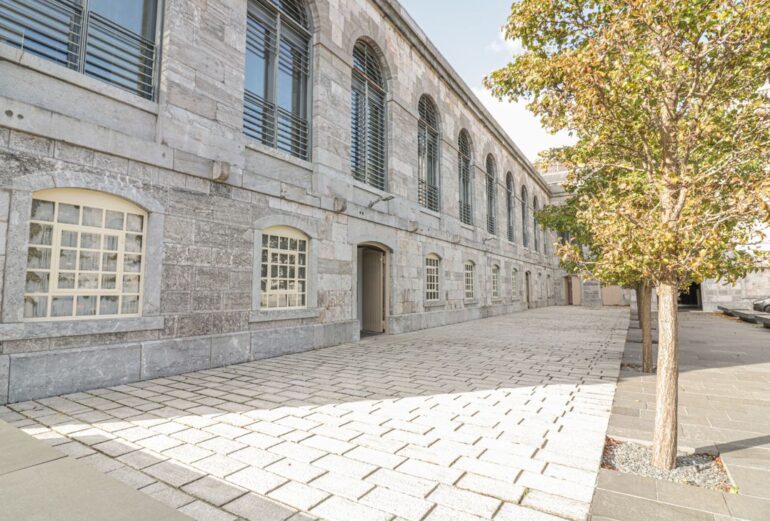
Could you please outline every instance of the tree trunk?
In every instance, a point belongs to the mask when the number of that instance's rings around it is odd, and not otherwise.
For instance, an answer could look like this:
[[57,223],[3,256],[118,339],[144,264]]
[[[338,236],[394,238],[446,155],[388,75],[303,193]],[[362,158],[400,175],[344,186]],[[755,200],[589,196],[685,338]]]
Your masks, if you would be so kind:
[[658,329],[659,333],[656,394],[656,410],[654,430],[652,464],[663,470],[669,470],[674,468],[676,463],[677,443],[678,373],[678,340],[677,336],[678,322],[677,310],[678,286],[671,284],[660,284],[657,289],[658,299]]
[[638,314],[642,335],[642,372],[649,373],[653,372],[652,363],[652,345],[651,322],[652,287],[650,283],[646,281],[638,285],[637,296]]

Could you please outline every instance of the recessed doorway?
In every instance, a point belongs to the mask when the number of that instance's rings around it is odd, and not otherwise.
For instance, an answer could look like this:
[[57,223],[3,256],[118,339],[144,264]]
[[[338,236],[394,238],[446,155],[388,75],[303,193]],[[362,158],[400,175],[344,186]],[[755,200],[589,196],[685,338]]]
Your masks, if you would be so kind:
[[387,307],[386,275],[387,267],[387,256],[385,251],[379,247],[368,245],[358,246],[358,313],[360,324],[361,337],[384,333],[386,329]]

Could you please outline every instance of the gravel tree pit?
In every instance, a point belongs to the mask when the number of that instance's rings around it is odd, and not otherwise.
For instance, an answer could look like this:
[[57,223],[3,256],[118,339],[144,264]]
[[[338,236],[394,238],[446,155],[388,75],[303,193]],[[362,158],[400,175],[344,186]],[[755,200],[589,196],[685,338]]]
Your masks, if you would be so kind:
[[622,442],[611,438],[607,438],[602,459],[602,468],[683,484],[691,485],[724,492],[735,492],[734,487],[719,457],[715,457],[708,454],[690,454],[678,453],[676,464],[676,468],[670,471],[664,471],[652,466],[652,448],[638,443]]

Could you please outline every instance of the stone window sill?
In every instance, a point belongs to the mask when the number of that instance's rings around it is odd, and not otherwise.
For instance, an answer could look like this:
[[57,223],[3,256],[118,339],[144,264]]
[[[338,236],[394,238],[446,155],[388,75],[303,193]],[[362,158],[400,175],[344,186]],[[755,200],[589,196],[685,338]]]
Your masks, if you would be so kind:
[[467,306],[473,306],[478,305],[479,302],[478,299],[474,298],[472,299],[464,299],[464,305]]
[[57,79],[95,93],[135,107],[141,110],[157,115],[159,110],[157,102],[145,99],[102,81],[23,51],[10,45],[0,44],[0,59],[13,62],[40,73]]
[[246,137],[245,149],[255,151],[270,156],[274,158],[311,171],[313,170],[313,163],[296,157],[277,149],[260,143],[250,138]]
[[496,298],[492,298],[492,303],[494,304],[498,304],[503,302],[503,298],[499,297],[494,297]]
[[164,328],[164,317],[159,316],[155,317],[121,318],[115,318],[63,321],[5,323],[0,325],[0,341],[19,340],[41,338],[76,336],[96,334],[118,333],[153,330],[159,330]]
[[436,211],[420,206],[419,209],[421,213],[437,219],[441,219],[441,215],[440,211]]
[[311,318],[315,318],[319,316],[320,310],[316,308],[310,308],[308,309],[285,309],[263,310],[255,310],[250,312],[249,322],[254,323],[300,319]]
[[440,300],[436,300],[438,301],[428,301],[424,302],[424,308],[428,309],[445,307],[446,305],[446,301]]

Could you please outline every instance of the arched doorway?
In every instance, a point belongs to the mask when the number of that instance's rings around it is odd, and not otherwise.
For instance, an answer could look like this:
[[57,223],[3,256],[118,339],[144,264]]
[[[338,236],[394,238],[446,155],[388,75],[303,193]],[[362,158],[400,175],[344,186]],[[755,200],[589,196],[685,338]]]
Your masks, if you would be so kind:
[[531,272],[527,271],[525,274],[525,301],[528,308],[532,307],[531,290]]
[[360,325],[361,336],[365,336],[384,333],[386,329],[388,312],[387,277],[387,251],[382,247],[373,243],[365,243],[358,246],[357,250],[358,314]]

